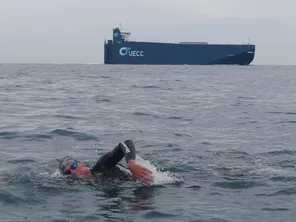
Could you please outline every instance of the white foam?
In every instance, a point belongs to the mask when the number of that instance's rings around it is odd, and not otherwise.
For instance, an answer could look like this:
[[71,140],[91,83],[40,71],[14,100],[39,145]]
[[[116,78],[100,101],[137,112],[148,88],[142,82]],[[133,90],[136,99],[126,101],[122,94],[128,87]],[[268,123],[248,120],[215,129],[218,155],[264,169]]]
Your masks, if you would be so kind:
[[59,169],[55,169],[57,170],[51,174],[51,177],[61,177],[64,176],[60,173]]
[[174,173],[167,171],[163,171],[165,172],[160,171],[152,164],[148,161],[138,156],[136,156],[136,161],[137,161],[149,169],[153,172],[154,180],[154,181],[153,185],[157,185],[168,184],[179,182],[183,182],[183,178],[178,175]]

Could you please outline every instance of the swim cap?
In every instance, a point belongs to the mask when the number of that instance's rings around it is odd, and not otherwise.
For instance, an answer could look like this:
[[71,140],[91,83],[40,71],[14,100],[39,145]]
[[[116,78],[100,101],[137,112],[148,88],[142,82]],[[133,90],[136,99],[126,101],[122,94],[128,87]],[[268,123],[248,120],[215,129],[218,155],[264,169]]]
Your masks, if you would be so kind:
[[59,167],[59,169],[62,174],[66,174],[64,172],[66,168],[70,163],[70,162],[74,161],[79,162],[77,161],[73,158],[74,157],[68,156],[65,157],[60,160]]

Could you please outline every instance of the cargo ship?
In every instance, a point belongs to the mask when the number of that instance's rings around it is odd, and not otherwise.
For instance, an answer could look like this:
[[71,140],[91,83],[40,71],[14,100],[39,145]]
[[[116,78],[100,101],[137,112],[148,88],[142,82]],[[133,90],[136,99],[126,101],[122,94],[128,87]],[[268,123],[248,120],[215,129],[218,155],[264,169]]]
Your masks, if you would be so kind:
[[125,32],[118,28],[113,28],[113,40],[105,40],[104,45],[104,64],[134,64],[138,65],[142,64],[149,65],[248,65],[253,61],[255,54],[255,45],[249,44],[210,44],[207,42],[178,42],[180,43],[158,42],[129,41],[130,32]]

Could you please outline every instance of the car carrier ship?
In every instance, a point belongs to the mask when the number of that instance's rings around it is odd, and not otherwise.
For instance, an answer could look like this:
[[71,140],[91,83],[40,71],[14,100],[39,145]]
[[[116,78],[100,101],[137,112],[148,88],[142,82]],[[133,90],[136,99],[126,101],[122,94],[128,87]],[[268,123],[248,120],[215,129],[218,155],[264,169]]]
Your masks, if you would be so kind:
[[255,54],[255,45],[249,44],[210,44],[206,42],[181,42],[177,43],[159,42],[129,41],[130,32],[124,32],[117,28],[113,28],[113,40],[105,40],[104,47],[104,64],[131,64],[162,65],[239,65],[248,65],[253,61]]

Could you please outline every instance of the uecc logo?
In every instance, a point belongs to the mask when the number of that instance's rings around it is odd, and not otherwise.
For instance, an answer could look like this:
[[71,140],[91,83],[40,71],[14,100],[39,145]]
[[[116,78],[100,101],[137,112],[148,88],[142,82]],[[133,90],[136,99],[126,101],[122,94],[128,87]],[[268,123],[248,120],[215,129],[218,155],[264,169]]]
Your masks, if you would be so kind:
[[119,53],[121,56],[125,56],[140,57],[138,56],[143,57],[144,55],[144,51],[141,51],[133,50],[129,47],[122,47],[123,48],[120,48]]

